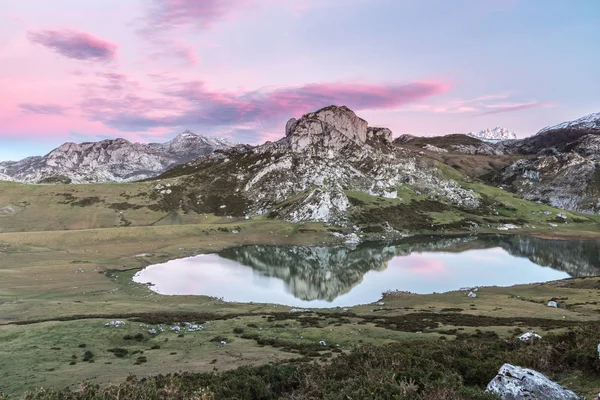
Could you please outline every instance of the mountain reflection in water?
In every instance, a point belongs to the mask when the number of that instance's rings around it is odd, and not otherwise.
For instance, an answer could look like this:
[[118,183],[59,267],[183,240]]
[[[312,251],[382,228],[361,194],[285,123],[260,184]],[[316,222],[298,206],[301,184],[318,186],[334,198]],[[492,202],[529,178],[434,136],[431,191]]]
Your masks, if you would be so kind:
[[420,293],[454,290],[463,286],[488,285],[507,285],[600,274],[600,241],[550,240],[523,236],[484,235],[459,237],[414,237],[391,244],[365,243],[356,247],[338,246],[284,246],[262,245],[244,246],[225,250],[215,255],[205,255],[148,267],[134,277],[137,282],[153,282],[155,291],[165,294],[188,294],[217,296],[229,301],[249,301],[278,303],[299,306],[346,306],[376,301],[384,290],[405,290]]

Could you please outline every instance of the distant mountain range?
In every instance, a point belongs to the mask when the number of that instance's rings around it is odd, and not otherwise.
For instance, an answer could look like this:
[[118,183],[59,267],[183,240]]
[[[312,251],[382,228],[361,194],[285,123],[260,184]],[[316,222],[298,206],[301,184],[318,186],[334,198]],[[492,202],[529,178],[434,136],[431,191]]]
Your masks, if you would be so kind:
[[509,140],[516,140],[517,138],[516,134],[513,132],[501,127],[497,127],[493,128],[488,128],[475,133],[473,132],[467,134],[467,136],[473,137],[484,141],[493,142],[497,142]]
[[190,161],[218,149],[230,148],[233,144],[226,139],[218,138],[211,138],[186,131],[165,143],[133,143],[121,138],[76,144],[69,142],[62,145],[44,156],[27,158],[19,161],[0,162],[0,180],[13,180],[28,183],[63,183],[118,182],[134,181],[153,177],[176,165]]
[[[356,200],[348,196],[348,189],[387,199],[418,195],[465,209],[480,207],[480,197],[440,172],[439,165],[444,163],[469,179],[504,188],[528,200],[560,208],[589,213],[600,213],[600,112],[543,129],[535,135],[519,140],[514,133],[499,127],[473,133],[430,137],[403,135],[392,141],[392,132],[386,128],[371,127],[346,106],[329,106],[287,122],[283,139],[256,146],[234,144],[224,139],[210,138],[187,131],[168,142],[144,144],[118,139],[84,143],[66,143],[42,157],[30,157],[20,161],[0,162],[0,179],[29,183],[54,183],[127,182],[155,178],[161,179],[174,178],[181,182],[174,205],[229,215],[257,215],[265,213],[291,221],[344,222],[348,217],[347,212]],[[199,184],[207,197],[203,200],[197,199]],[[415,193],[401,193],[405,189]]]

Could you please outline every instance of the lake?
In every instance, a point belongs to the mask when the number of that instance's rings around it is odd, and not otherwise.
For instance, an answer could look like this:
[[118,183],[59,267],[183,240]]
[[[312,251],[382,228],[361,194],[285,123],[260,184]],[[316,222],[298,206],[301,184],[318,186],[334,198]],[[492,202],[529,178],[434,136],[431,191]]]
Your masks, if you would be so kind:
[[274,303],[298,307],[344,307],[376,302],[384,291],[397,290],[423,294],[456,290],[466,287],[489,286],[506,286],[555,280],[571,277],[600,275],[600,241],[550,240],[514,235],[486,235],[459,237],[415,237],[391,243],[364,243],[355,247],[341,246],[282,246],[264,245],[244,246],[225,250],[221,252],[174,260],[146,267],[134,276],[135,282],[152,284],[151,290],[164,295],[203,295],[221,298],[226,301],[243,302]]

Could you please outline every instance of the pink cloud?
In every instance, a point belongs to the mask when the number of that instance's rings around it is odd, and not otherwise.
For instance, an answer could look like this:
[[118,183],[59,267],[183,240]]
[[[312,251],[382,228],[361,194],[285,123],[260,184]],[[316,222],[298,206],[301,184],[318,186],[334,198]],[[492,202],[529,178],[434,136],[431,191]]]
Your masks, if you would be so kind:
[[63,115],[68,108],[60,105],[54,104],[41,104],[23,103],[18,105],[24,114],[30,114],[55,115]]
[[149,56],[149,61],[154,61],[165,58],[174,60],[186,66],[193,67],[199,65],[200,61],[195,49],[192,45],[181,40],[165,41],[155,41],[153,43],[158,50],[152,52]]
[[[141,130],[163,126],[179,127],[201,125],[214,127],[247,123],[281,124],[285,119],[329,105],[346,105],[354,110],[379,109],[391,109],[445,92],[450,88],[450,84],[435,82],[416,82],[404,84],[380,84],[335,82],[310,84],[299,87],[288,87],[247,92],[219,91],[210,90],[204,82],[195,81],[166,86],[162,93],[168,97],[169,101],[144,99],[133,93],[127,95],[125,99],[134,103],[122,104],[123,98],[115,99],[90,98],[86,100],[87,108],[98,118],[114,128],[126,130],[132,129]],[[158,117],[149,115],[154,107],[160,107],[164,115]]]
[[212,26],[214,23],[222,20],[228,15],[240,8],[256,3],[254,0],[153,0],[153,6],[150,11],[148,23],[151,29],[168,29],[183,25],[192,25],[202,29],[206,29]]
[[480,116],[497,114],[511,112],[520,111],[535,108],[551,107],[554,103],[546,102],[530,102],[528,103],[514,103],[502,104],[488,105],[487,108],[496,108],[493,110],[487,111],[477,114]]
[[118,46],[115,44],[87,33],[64,29],[59,30],[50,30],[28,31],[28,39],[33,43],[39,44],[50,49],[55,52],[69,58],[79,60],[103,62],[111,61],[115,59],[117,52]]

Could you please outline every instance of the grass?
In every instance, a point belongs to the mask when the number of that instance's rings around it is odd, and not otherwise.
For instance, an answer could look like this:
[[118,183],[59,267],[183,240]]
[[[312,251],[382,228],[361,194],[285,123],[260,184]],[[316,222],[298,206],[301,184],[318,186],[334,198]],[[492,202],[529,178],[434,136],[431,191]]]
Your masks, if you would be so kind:
[[[131,276],[147,265],[246,244],[308,245],[333,243],[329,230],[341,228],[319,223],[294,224],[262,217],[248,219],[180,209],[168,209],[153,192],[156,182],[131,184],[65,185],[23,185],[0,182],[0,208],[10,206],[15,212],[0,214],[0,391],[14,396],[41,386],[53,388],[76,385],[83,380],[104,386],[109,382],[120,382],[132,373],[141,378],[181,369],[190,372],[189,379],[203,383],[176,390],[204,390],[224,396],[214,377],[239,385],[240,377],[277,383],[254,396],[290,395],[289,390],[321,399],[326,389],[334,397],[351,389],[363,394],[378,393],[376,398],[386,398],[417,375],[375,388],[351,372],[339,381],[347,386],[335,384],[334,367],[349,369],[369,354],[378,365],[367,365],[372,376],[390,380],[383,372],[389,361],[384,353],[408,356],[401,348],[430,349],[431,353],[418,353],[421,360],[435,359],[433,351],[445,351],[442,343],[462,343],[467,335],[485,348],[516,337],[519,331],[534,330],[542,335],[563,333],[579,325],[598,327],[598,278],[578,279],[555,283],[480,289],[477,299],[468,299],[463,292],[423,295],[390,292],[383,296],[384,306],[369,304],[353,307],[348,314],[334,308],[310,315],[289,314],[289,307],[266,304],[236,304],[204,296],[159,296],[144,285],[132,283]],[[476,221],[481,232],[497,232],[497,226],[510,222],[523,226],[519,231],[536,235],[595,238],[600,236],[600,217],[566,212],[569,221],[582,220],[552,228],[548,225],[561,210],[525,201],[506,191],[466,179],[463,175],[449,167],[443,173],[478,193],[497,213],[460,209],[426,199],[409,187],[398,187],[398,199],[385,199],[354,191],[346,191],[364,228],[386,222],[415,233],[465,232],[465,221]],[[414,371],[442,367],[454,391],[445,398],[479,398],[482,380],[464,388],[456,383],[467,376],[454,365],[427,364]],[[568,372],[554,375],[582,393],[590,393],[599,377],[572,363]],[[204,331],[179,333],[167,330],[154,337],[143,324],[186,322],[203,323]],[[419,396],[433,395],[442,381],[427,378],[419,388]],[[316,363],[306,370],[295,364],[279,364],[287,360],[308,358]],[[227,369],[268,364],[256,375],[244,369],[218,375]],[[481,364],[486,377],[499,368],[500,357],[493,362]],[[127,320],[124,328],[104,328],[104,324],[112,319]],[[297,378],[294,385],[277,388],[288,372]],[[545,307],[546,301],[560,297],[561,309]],[[297,385],[301,378],[316,381],[313,389]],[[220,207],[220,196],[205,207]],[[213,338],[228,338],[223,346]],[[498,334],[497,342],[485,342]],[[134,387],[147,387],[141,380]],[[317,345],[323,339],[328,346]]]
[[304,399],[312,398],[335,399],[359,398],[374,399],[494,399],[484,392],[485,385],[495,376],[499,365],[508,362],[538,370],[570,387],[585,382],[581,388],[590,388],[585,394],[596,395],[593,386],[599,383],[600,361],[593,355],[596,344],[596,332],[594,327],[583,327],[548,336],[538,342],[524,343],[516,339],[502,339],[482,331],[464,338],[451,341],[423,339],[393,343],[381,346],[360,345],[350,352],[323,352],[317,361],[308,365],[302,357],[294,362],[276,363],[256,368],[243,367],[228,371],[212,373],[199,373],[189,372],[172,375],[159,375],[148,380],[131,377],[118,387],[103,389],[88,383],[78,390],[61,392],[43,391],[27,396],[32,399],[55,399],[112,398],[119,391],[121,398],[156,398],[177,399],[181,398],[250,399]]

